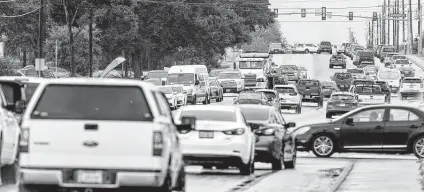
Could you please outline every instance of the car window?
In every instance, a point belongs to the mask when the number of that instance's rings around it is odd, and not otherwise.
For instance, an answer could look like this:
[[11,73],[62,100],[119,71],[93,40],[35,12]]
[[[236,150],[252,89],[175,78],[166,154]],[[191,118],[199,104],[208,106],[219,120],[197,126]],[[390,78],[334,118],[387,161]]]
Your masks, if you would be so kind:
[[422,80],[420,79],[405,79],[401,82],[404,83],[422,83]]
[[18,97],[16,96],[15,95],[14,87],[10,85],[6,84],[3,84],[2,87],[1,87],[5,96],[7,104],[9,105],[13,105],[15,100],[15,97]]
[[31,118],[36,119],[71,119],[94,120],[137,121],[152,121],[152,115],[147,101],[142,88],[134,86],[117,86],[95,85],[48,85],[44,90],[31,114]]
[[39,85],[39,83],[25,83],[25,89],[26,99],[28,103],[32,97],[32,96]]
[[173,120],[171,113],[171,112],[168,101],[165,95],[166,94],[161,93],[157,93],[157,95],[160,105],[162,105],[162,109],[167,117],[171,119],[172,122]]
[[153,97],[158,106],[158,110],[160,115],[162,116],[166,116],[166,114],[162,104],[158,101],[161,101],[157,98],[160,97],[157,95],[160,95],[154,92],[152,92],[152,93],[154,97]]
[[274,91],[275,90],[279,93],[287,93],[291,94],[289,93],[294,93],[296,92],[294,88],[292,87],[274,87]]
[[244,107],[240,106],[241,111],[248,122],[249,121],[264,121],[269,119],[269,110],[267,109],[259,109],[248,107]]
[[408,110],[400,109],[390,109],[390,113],[389,120],[392,121],[415,121],[419,120],[419,117],[414,113]]
[[382,122],[383,120],[384,113],[384,109],[370,109],[368,110],[362,111],[353,115],[353,121],[356,122]]
[[237,121],[236,114],[232,111],[212,110],[196,110],[192,109],[194,110],[183,110],[181,113],[181,117],[184,116],[191,116],[196,117],[196,120],[201,121],[226,121],[235,122]]
[[286,124],[286,122],[284,118],[278,110],[276,112],[277,116],[280,120],[283,126],[284,125]]
[[268,99],[270,98],[274,99],[278,96],[274,93],[272,92],[264,92],[264,93]]

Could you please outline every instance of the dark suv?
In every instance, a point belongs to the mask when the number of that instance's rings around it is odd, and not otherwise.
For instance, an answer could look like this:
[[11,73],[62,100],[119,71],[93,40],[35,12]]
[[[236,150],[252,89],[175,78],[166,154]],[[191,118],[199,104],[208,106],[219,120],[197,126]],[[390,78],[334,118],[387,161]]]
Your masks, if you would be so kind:
[[322,41],[320,44],[320,45],[317,52],[319,54],[323,52],[330,52],[328,53],[332,54],[332,44],[330,42],[326,41]]
[[357,63],[354,63],[355,66],[355,64],[359,67],[364,67],[368,65],[374,65],[374,56],[372,51],[359,51],[358,54],[358,59]]

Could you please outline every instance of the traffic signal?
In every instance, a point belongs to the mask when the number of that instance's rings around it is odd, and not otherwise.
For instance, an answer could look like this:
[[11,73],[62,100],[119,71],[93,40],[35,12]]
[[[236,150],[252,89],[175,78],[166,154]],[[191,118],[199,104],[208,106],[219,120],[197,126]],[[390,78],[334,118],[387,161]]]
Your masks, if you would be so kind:
[[306,9],[301,9],[301,17],[304,17],[302,18],[306,17]]
[[349,12],[349,20],[353,20],[353,12]]
[[322,11],[321,9],[322,15],[322,20],[326,20],[326,7],[322,7]]
[[373,12],[372,22],[373,21],[377,21],[378,17],[377,19],[377,12]]

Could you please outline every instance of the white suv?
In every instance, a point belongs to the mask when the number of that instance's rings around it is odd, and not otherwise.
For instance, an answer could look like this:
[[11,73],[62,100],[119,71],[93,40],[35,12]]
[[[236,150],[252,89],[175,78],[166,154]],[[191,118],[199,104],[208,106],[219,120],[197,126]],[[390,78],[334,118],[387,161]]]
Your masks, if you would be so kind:
[[177,134],[177,130],[191,129],[194,124],[195,118],[184,119],[185,125],[174,125],[170,110],[166,97],[152,85],[140,81],[109,79],[78,79],[70,78],[50,80],[40,84],[28,105],[22,120],[22,134],[20,142],[20,157],[19,161],[21,178],[19,187],[19,191],[55,191],[59,189],[78,189],[86,191],[91,191],[99,189],[107,189],[111,191],[124,191],[131,189],[151,188],[160,191],[184,190],[185,184],[185,175],[183,159]]
[[401,99],[403,99],[407,97],[408,95],[412,95],[421,93],[424,91],[423,86],[424,86],[423,81],[421,78],[413,77],[407,77],[403,79],[401,83],[400,88]]

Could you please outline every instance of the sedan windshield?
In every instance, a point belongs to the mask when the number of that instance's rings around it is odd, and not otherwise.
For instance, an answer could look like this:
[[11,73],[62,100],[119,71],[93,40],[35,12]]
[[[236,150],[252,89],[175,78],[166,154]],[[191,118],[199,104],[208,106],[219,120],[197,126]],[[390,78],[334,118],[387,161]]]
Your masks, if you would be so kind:
[[194,84],[194,74],[192,73],[179,73],[177,74],[169,74],[167,79],[167,83],[171,85],[176,84]]
[[236,122],[236,116],[234,112],[225,111],[211,110],[183,110],[181,113],[181,117],[184,116],[191,116],[196,117],[196,120],[205,121],[225,121]]
[[218,79],[240,79],[241,77],[239,73],[227,73],[223,72],[219,74]]

